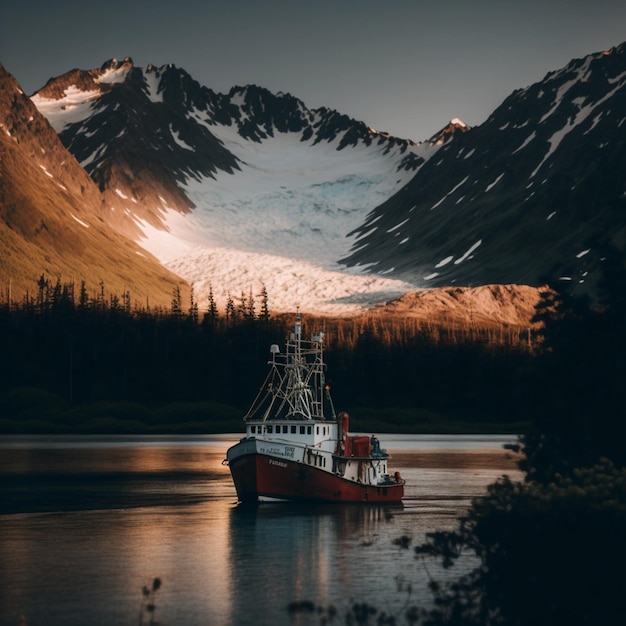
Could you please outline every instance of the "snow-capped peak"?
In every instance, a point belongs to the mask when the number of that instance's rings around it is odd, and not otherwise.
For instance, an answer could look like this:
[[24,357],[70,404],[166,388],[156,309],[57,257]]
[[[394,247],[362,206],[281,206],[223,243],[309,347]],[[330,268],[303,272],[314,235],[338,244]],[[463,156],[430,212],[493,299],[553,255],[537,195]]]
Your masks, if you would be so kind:
[[125,81],[128,74],[133,67],[133,62],[131,57],[125,57],[123,61],[119,62],[114,58],[104,63],[101,69],[102,73],[93,80],[98,83],[122,83]]
[[302,310],[331,313],[349,313],[402,294],[410,287],[403,282],[339,267],[338,260],[348,254],[352,242],[349,233],[361,224],[369,212],[402,188],[439,147],[432,144],[418,144],[370,129],[366,124],[329,108],[308,109],[302,101],[288,93],[274,93],[255,85],[234,87],[226,94],[217,94],[175,66],[136,68],[129,57],[120,62],[113,58],[97,70],[68,73],[32,99],[57,130],[62,140],[103,190],[110,211],[104,214],[117,229],[129,234],[170,269],[194,285],[200,301],[211,287],[216,299],[267,286],[273,310],[289,310],[298,304]]
[[428,141],[431,145],[441,145],[447,142],[457,133],[463,133],[469,131],[470,127],[457,118],[453,118],[446,126],[432,136]]

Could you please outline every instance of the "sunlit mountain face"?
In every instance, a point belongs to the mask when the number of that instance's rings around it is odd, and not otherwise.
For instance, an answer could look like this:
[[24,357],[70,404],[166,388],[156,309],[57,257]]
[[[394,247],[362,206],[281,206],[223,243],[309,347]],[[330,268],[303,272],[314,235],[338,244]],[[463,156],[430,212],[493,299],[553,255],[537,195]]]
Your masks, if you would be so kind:
[[110,227],[101,218],[103,197],[95,183],[68,152],[57,135],[20,87],[16,79],[0,65],[0,268],[1,302],[32,300],[43,287],[41,277],[55,285],[56,281],[75,282],[77,296],[82,282],[90,296],[103,290],[119,295],[130,293],[134,302],[145,303],[148,298],[153,305],[167,305],[171,300],[171,292],[181,281],[142,248]]
[[625,45],[612,50],[587,56],[510,95],[482,125],[469,129],[459,119],[421,144],[395,138],[330,109],[311,109],[291,94],[274,94],[257,86],[234,87],[225,95],[212,91],[175,66],[138,68],[130,59],[108,61],[99,70],[75,70],[52,80],[31,98],[102,192],[102,220],[155,255],[166,267],[193,284],[200,302],[211,288],[219,300],[267,289],[274,310],[293,310],[295,306],[322,313],[349,313],[419,288],[518,283],[537,286],[556,279],[575,291],[594,291],[608,246],[623,250],[625,235]]
[[100,70],[74,71],[49,82],[32,100],[55,128],[64,143],[99,186],[107,200],[102,218],[158,257],[168,267],[194,284],[199,299],[211,288],[218,299],[267,287],[274,308],[293,310],[294,306],[330,313],[350,312],[410,291],[414,286],[402,281],[348,269],[337,261],[349,253],[352,239],[348,234],[362,224],[369,212],[403,187],[426,161],[465,127],[459,120],[428,141],[418,144],[382,133],[327,108],[311,110],[290,94],[273,94],[257,86],[236,87],[223,96],[201,86],[185,72],[173,66],[137,68],[129,59],[107,62]]

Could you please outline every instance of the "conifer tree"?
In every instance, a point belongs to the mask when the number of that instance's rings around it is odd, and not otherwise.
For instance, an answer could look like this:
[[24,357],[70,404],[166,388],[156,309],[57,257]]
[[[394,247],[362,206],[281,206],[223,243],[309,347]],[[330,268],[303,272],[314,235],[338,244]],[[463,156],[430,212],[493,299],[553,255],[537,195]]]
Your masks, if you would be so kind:
[[48,279],[46,279],[44,274],[42,274],[37,282],[38,287],[37,304],[41,312],[47,307],[48,301],[48,297],[49,283]]
[[81,283],[79,298],[79,309],[87,309],[89,302],[89,298],[86,287],[86,284],[84,280],[82,280]]
[[237,315],[238,319],[246,319],[248,315],[248,307],[247,298],[244,292],[242,290],[237,309]]
[[123,297],[123,306],[124,310],[126,313],[130,313],[131,307],[131,301],[130,294],[128,290],[124,290]]
[[247,301],[244,315],[246,319],[256,319],[255,302],[254,297],[252,293],[252,289],[250,289]]
[[227,324],[234,323],[237,319],[237,313],[235,304],[229,292],[227,299],[226,310],[226,320]]
[[62,292],[62,287],[61,280],[59,276],[58,276],[54,287],[52,291],[52,306],[55,307],[59,305],[61,300]]
[[191,284],[190,295],[189,319],[195,322],[199,321],[198,320],[198,305],[195,300],[194,293],[194,288]]
[[259,317],[262,321],[268,321],[270,316],[269,313],[269,300],[267,290],[265,284],[262,284],[261,292],[260,292],[259,296],[261,299],[261,308],[260,312]]
[[100,290],[97,297],[97,305],[99,309],[104,310],[106,309],[105,290],[104,284],[104,280],[101,279],[99,283]]
[[182,317],[182,301],[180,288],[178,285],[174,287],[172,296],[171,307],[171,313],[173,317],[178,318]]
[[213,292],[212,285],[209,285],[208,304],[207,314],[206,312],[205,318],[206,320],[207,315],[209,319],[213,321],[217,319],[218,314],[217,306],[215,301]]

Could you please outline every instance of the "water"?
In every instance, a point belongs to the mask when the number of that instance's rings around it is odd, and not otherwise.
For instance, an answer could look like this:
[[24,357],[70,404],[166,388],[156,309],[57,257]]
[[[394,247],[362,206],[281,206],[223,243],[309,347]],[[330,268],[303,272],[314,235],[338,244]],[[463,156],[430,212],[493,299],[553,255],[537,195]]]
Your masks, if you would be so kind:
[[399,470],[407,482],[404,506],[343,505],[307,506],[268,503],[251,509],[238,506],[227,466],[221,464],[226,448],[236,441],[234,435],[187,437],[6,437],[0,440],[0,625],[65,626],[140,624],[141,588],[158,576],[163,583],[156,600],[156,621],[162,625],[304,625],[318,622],[307,616],[290,617],[285,609],[290,602],[303,599],[344,608],[350,599],[370,602],[387,611],[407,600],[406,591],[399,591],[399,583],[412,583],[411,602],[428,604],[427,577],[454,577],[473,565],[469,556],[450,572],[414,557],[412,549],[403,550],[392,542],[405,534],[418,544],[429,531],[452,529],[473,498],[484,493],[486,485],[505,473],[517,477],[515,463],[501,447],[512,438],[492,436],[380,436],[381,443],[392,455],[390,470]]

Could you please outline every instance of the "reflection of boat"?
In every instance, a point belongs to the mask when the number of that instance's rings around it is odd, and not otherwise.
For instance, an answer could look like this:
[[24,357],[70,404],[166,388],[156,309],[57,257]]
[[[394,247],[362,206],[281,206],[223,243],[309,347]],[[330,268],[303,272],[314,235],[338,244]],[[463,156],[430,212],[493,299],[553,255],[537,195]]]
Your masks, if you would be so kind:
[[255,401],[245,417],[246,436],[227,451],[227,459],[239,499],[243,502],[253,502],[260,499],[305,500],[332,502],[399,502],[403,497],[404,483],[398,472],[390,477],[387,467],[388,455],[375,436],[351,436],[348,432],[348,414],[343,412],[336,416],[328,388],[324,380],[323,333],[315,334],[310,341],[301,338],[301,317],[298,312],[294,331],[286,343],[286,350],[282,354],[278,345],[271,345],[270,371]]

